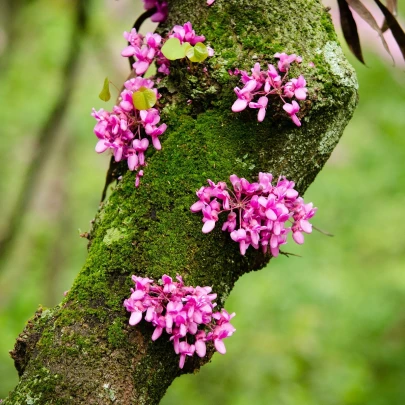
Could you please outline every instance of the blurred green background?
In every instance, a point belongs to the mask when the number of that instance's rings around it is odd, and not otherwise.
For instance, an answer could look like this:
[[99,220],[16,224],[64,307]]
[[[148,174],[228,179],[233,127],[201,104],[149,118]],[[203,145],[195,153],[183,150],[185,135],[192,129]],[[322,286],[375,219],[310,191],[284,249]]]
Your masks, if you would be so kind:
[[[360,84],[360,104],[333,156],[304,197],[320,208],[314,224],[336,235],[332,239],[316,232],[300,248],[289,243],[288,250],[303,257],[280,257],[264,270],[246,275],[239,280],[227,303],[227,310],[238,313],[233,322],[238,331],[227,342],[227,356],[215,354],[212,361],[196,375],[182,376],[170,388],[161,404],[204,405],[214,403],[238,405],[253,404],[298,405],[401,405],[405,403],[405,97],[404,67],[393,68],[386,57],[373,53],[381,48],[374,33],[367,31],[363,38],[371,41],[365,54],[369,67],[364,67],[349,57],[357,71]],[[119,55],[124,43],[121,33],[130,28],[139,12],[140,0],[89,2],[90,18],[79,61],[80,69],[73,82],[73,95],[66,114],[45,156],[39,182],[35,183],[11,249],[0,260],[0,397],[5,397],[17,382],[17,374],[8,353],[25,324],[39,305],[52,306],[59,302],[84,262],[86,254],[86,240],[79,237],[79,232],[86,231],[97,209],[109,157],[94,153],[95,140],[91,107],[106,107],[97,97],[105,75],[119,86],[128,72],[127,61]],[[1,202],[0,235],[6,228],[37,145],[36,141],[65,81],[61,74],[73,25],[73,2],[66,0],[0,0],[0,188]],[[400,9],[405,10],[405,1],[399,1]]]

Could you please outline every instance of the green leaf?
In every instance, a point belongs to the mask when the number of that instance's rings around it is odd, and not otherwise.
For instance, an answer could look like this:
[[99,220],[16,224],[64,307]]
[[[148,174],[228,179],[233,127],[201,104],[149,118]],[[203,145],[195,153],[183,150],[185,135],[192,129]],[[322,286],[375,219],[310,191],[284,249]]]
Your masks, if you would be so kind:
[[191,46],[187,48],[187,50],[186,55],[191,62],[201,62],[205,60],[208,56],[208,52],[207,48],[203,43],[199,42],[193,47]]
[[141,87],[139,90],[134,93],[133,94],[133,102],[136,109],[141,110],[146,110],[153,107],[155,104],[157,100],[156,96],[154,91],[145,87]]
[[170,60],[175,60],[185,58],[186,48],[191,44],[185,43],[182,45],[180,44],[180,40],[177,38],[171,38],[166,41],[164,45],[162,46],[161,51],[166,58]]
[[104,101],[106,102],[110,100],[111,96],[109,88],[109,84],[110,84],[108,77],[106,77],[104,81],[103,87],[99,95],[99,98]]

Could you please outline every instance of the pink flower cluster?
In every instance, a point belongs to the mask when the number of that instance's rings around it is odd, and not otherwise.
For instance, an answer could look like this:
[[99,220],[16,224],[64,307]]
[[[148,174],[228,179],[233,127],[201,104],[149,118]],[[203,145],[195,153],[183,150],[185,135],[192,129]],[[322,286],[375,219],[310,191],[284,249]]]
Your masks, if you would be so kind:
[[[160,51],[164,41],[160,35],[148,32],[144,37],[134,29],[129,32],[124,32],[124,36],[129,44],[121,53],[123,57],[135,57],[134,68],[136,77],[125,82],[124,85],[125,89],[121,92],[118,105],[114,107],[112,112],[108,112],[103,109],[97,111],[93,110],[92,115],[97,121],[94,131],[99,140],[95,148],[97,153],[102,153],[108,149],[112,150],[116,161],[127,160],[129,169],[137,171],[135,186],[138,188],[143,172],[140,168],[146,165],[145,158],[145,153],[149,146],[149,138],[156,150],[161,150],[161,144],[159,138],[167,129],[167,124],[160,124],[160,114],[158,108],[150,108],[146,110],[139,110],[135,108],[133,101],[133,94],[143,88],[153,90],[158,100],[160,95],[154,85],[154,81],[141,77],[155,60],[160,73],[169,75],[169,62]],[[181,43],[188,42],[192,45],[205,41],[205,37],[197,35],[193,29],[191,23],[188,22],[182,26],[176,25],[167,38],[177,37]],[[158,4],[168,4],[164,2],[144,1],[147,9],[155,7],[159,10]]]
[[275,66],[271,64],[268,65],[268,70],[261,70],[260,64],[257,62],[251,70],[251,76],[245,71],[228,71],[232,75],[241,75],[241,80],[244,85],[242,89],[237,86],[234,90],[238,98],[232,106],[232,112],[239,112],[243,110],[248,106],[253,109],[258,109],[258,121],[262,122],[265,117],[269,99],[268,96],[275,95],[279,97],[284,104],[283,108],[291,118],[295,125],[301,126],[301,123],[296,114],[300,111],[299,104],[294,99],[290,104],[286,100],[294,97],[298,100],[305,100],[307,95],[306,81],[302,75],[286,82],[291,63],[302,63],[302,58],[294,54],[288,55],[285,53],[276,53],[274,56],[279,59],[277,70]]
[[243,256],[250,245],[256,249],[261,246],[264,253],[270,252],[273,256],[278,257],[280,246],[287,243],[287,234],[292,231],[293,240],[299,244],[304,243],[304,233],[312,233],[312,226],[309,221],[315,214],[317,209],[313,207],[312,203],[306,204],[294,188],[295,183],[282,177],[278,180],[276,186],[272,185],[272,173],[259,173],[258,182],[250,183],[245,178],[240,178],[235,175],[229,176],[234,190],[229,189],[225,182],[215,183],[208,179],[209,186],[200,188],[196,193],[199,200],[190,207],[193,214],[202,210],[204,224],[201,232],[207,233],[213,230],[222,212],[229,212],[221,230],[229,232],[232,239],[240,244],[240,252]]
[[136,61],[133,65],[136,75],[143,75],[148,69],[151,64],[156,61],[158,68],[158,72],[168,75],[169,73],[169,62],[161,52],[162,42],[162,37],[158,34],[149,32],[144,36],[137,32],[134,27],[130,32],[124,32],[124,38],[128,41],[129,45],[120,54],[125,57],[135,57]]
[[167,1],[161,0],[143,0],[144,2],[144,6],[145,10],[149,10],[155,8],[156,8],[156,12],[151,16],[151,21],[156,22],[163,22],[167,19],[168,11],[168,5]]
[[185,42],[189,42],[193,47],[196,43],[205,41],[205,37],[202,35],[196,35],[195,31],[192,29],[192,25],[189,21],[183,25],[184,26],[178,25],[174,26],[171,33],[169,34],[169,38],[175,38],[179,39],[180,43],[182,44]]
[[127,160],[128,168],[132,171],[137,169],[136,186],[139,186],[139,179],[143,174],[142,170],[138,171],[140,167],[145,166],[145,153],[149,146],[149,140],[145,135],[149,136],[155,149],[160,151],[161,147],[159,138],[165,131],[168,125],[164,124],[158,125],[160,121],[160,117],[158,109],[154,108],[139,111],[134,107],[132,95],[142,87],[153,90],[157,98],[161,97],[154,87],[154,82],[150,80],[139,77],[128,80],[124,84],[125,89],[121,92],[119,104],[114,107],[111,113],[101,109],[97,111],[93,109],[92,115],[97,121],[94,131],[99,140],[95,148],[96,152],[101,153],[109,149],[113,150],[115,161]]
[[153,280],[132,275],[132,279],[135,285],[135,289],[131,289],[131,297],[125,300],[123,306],[131,313],[129,324],[133,326],[139,323],[144,315],[145,320],[152,323],[155,329],[152,335],[152,341],[158,340],[164,330],[171,335],[170,339],[173,343],[175,353],[180,355],[179,367],[183,368],[186,357],[196,354],[200,357],[204,357],[206,353],[206,342],[212,341],[217,351],[222,354],[227,353],[223,340],[233,334],[235,330],[230,321],[236,314],[229,314],[223,308],[221,312],[214,312],[216,295],[211,293],[211,287],[198,287],[185,286],[181,277],[177,276],[177,282],[167,275],[163,275],[160,284],[153,284]]

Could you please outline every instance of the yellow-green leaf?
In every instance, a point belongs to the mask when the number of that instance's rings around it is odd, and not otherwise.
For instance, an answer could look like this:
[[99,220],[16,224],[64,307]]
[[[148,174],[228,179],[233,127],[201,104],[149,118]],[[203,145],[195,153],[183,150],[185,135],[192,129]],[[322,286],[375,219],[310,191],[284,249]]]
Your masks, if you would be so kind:
[[162,46],[161,51],[166,58],[170,60],[174,60],[181,59],[185,57],[186,48],[188,43],[180,44],[180,40],[177,38],[171,38],[166,41],[164,45]]
[[199,42],[193,47],[188,47],[186,54],[186,55],[191,62],[201,62],[205,60],[208,56],[208,49],[203,43]]
[[99,98],[104,101],[106,102],[110,100],[111,96],[109,88],[109,80],[107,76],[104,81],[103,87],[99,95]]
[[157,100],[156,95],[154,91],[145,87],[141,87],[139,90],[133,93],[133,102],[136,109],[141,110],[146,110],[153,107],[155,104]]

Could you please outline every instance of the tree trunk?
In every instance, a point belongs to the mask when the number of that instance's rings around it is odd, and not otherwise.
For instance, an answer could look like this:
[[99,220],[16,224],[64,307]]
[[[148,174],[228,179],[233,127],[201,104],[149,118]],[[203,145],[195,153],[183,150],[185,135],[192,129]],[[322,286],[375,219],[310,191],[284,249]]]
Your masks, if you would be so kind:
[[[326,162],[353,113],[357,100],[357,84],[354,72],[343,56],[328,14],[317,0],[217,0],[212,7],[207,7],[204,0],[171,0],[169,18],[162,30],[191,20],[196,33],[205,35],[216,54],[208,63],[207,73],[198,65],[189,72],[181,62],[173,63],[171,76],[160,83],[163,106],[162,121],[168,124],[161,151],[151,154],[140,188],[134,189],[134,173],[127,172],[106,203],[101,206],[90,234],[88,259],[64,301],[53,309],[39,310],[20,336],[12,354],[21,377],[19,384],[6,400],[5,404],[108,404],[158,404],[171,382],[182,373],[195,371],[209,359],[187,359],[184,370],[178,368],[178,357],[164,334],[157,342],[151,342],[152,326],[143,321],[135,327],[128,326],[129,315],[122,306],[132,284],[131,275],[147,276],[156,280],[164,274],[182,275],[187,285],[210,285],[218,293],[221,306],[238,278],[244,273],[262,268],[270,258],[251,248],[244,257],[239,254],[239,247],[219,225],[209,235],[201,234],[201,215],[192,214],[189,208],[196,201],[195,190],[206,184],[206,179],[227,181],[232,173],[253,181],[261,170],[296,181],[298,192],[303,193]],[[233,90],[239,80],[227,73],[228,69],[250,69],[255,62],[274,63],[274,52],[295,53],[303,57],[303,63],[291,71],[292,75],[304,74],[309,88],[309,98],[302,105],[302,128],[295,127],[277,102],[269,106],[265,121],[258,124],[255,112],[232,113],[230,108],[235,98]]]

